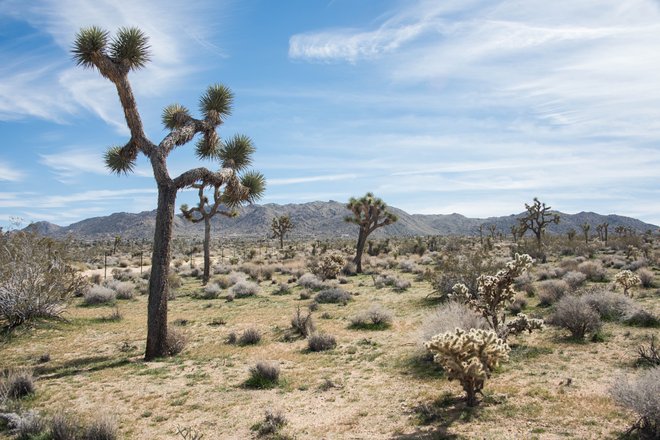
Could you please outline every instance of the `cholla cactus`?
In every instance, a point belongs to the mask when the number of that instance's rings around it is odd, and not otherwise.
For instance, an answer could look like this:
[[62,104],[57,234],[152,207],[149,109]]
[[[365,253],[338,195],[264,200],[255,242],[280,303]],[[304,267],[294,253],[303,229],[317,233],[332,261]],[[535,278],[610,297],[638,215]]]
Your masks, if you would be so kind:
[[454,295],[466,302],[470,307],[482,315],[488,322],[491,328],[498,334],[503,334],[505,333],[501,327],[504,323],[505,319],[504,310],[507,304],[513,302],[515,298],[516,292],[513,288],[514,279],[524,273],[533,264],[533,260],[528,254],[515,254],[514,260],[507,262],[505,268],[499,271],[494,276],[488,275],[481,275],[477,280],[477,288],[478,292],[476,296],[471,296],[467,287],[462,284],[457,284],[453,286]]
[[625,295],[632,297],[632,295],[629,291],[629,289],[641,283],[640,278],[635,274],[629,270],[625,270],[618,272],[615,276],[615,283],[621,285],[624,291]]
[[335,279],[340,273],[345,264],[345,260],[343,256],[335,253],[325,254],[321,260],[318,269],[317,275],[319,275],[324,279]]
[[426,348],[435,354],[434,361],[440,364],[447,373],[449,380],[458,380],[466,393],[467,406],[473,406],[477,404],[476,394],[481,392],[486,379],[490,377],[491,372],[498,366],[499,362],[508,360],[509,346],[491,330],[472,329],[468,331],[457,329],[453,332],[447,332],[435,336],[429,341],[425,343]]
[[541,330],[544,325],[544,321],[542,319],[528,318],[524,313],[519,313],[513,320],[509,321],[506,325],[506,334],[519,334],[525,331],[531,332],[536,329]]

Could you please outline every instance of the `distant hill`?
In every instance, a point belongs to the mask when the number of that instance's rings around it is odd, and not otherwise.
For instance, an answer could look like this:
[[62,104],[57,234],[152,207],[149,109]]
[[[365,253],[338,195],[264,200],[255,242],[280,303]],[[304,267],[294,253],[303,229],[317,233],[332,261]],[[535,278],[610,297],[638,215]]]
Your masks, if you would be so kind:
[[[317,202],[301,204],[271,204],[246,206],[239,209],[239,215],[233,219],[218,215],[212,219],[214,237],[266,238],[269,234],[272,217],[289,214],[295,226],[290,237],[303,238],[326,238],[355,237],[357,229],[355,225],[346,223],[343,219],[349,213],[344,204],[335,201]],[[399,217],[399,221],[373,233],[377,237],[400,236],[453,235],[476,235],[480,224],[497,225],[497,231],[509,235],[511,226],[516,224],[521,214],[480,219],[466,217],[460,214],[438,215],[409,214],[392,206],[392,211]],[[70,234],[79,239],[108,239],[117,236],[133,239],[152,239],[155,226],[155,210],[138,213],[115,213],[108,216],[91,218],[63,227],[47,222],[33,223],[26,228],[51,237],[63,237]],[[618,225],[641,232],[659,229],[656,225],[645,223],[637,219],[615,215],[602,215],[591,212],[581,212],[576,214],[561,214],[561,223],[547,227],[549,233],[565,233],[572,228],[580,234],[580,224],[589,223],[594,234],[597,225],[608,221],[611,234]],[[174,237],[199,237],[203,232],[203,224],[191,224],[177,214],[174,223]]]

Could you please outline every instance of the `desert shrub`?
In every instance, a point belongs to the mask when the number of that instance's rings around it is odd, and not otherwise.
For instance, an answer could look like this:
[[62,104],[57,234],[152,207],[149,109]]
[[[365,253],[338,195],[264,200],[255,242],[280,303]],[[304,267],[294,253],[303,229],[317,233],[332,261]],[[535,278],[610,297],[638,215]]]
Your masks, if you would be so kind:
[[549,280],[541,281],[538,285],[538,295],[541,306],[548,306],[555,303],[569,291],[569,287],[568,283],[562,280],[548,279]]
[[0,232],[0,325],[3,320],[6,327],[13,328],[30,321],[45,318],[59,318],[75,293],[81,289],[85,282],[68,263],[68,249],[66,244],[30,233],[19,232],[7,233]]
[[607,281],[607,275],[605,270],[602,265],[598,262],[594,261],[584,261],[578,265],[577,270],[585,275],[589,281],[596,282],[603,282]]
[[430,277],[430,281],[434,290],[434,294],[442,299],[446,299],[453,294],[453,286],[459,283],[465,285],[471,295],[476,295],[478,290],[477,281],[482,274],[493,272],[501,268],[501,264],[490,258],[488,254],[480,251],[479,252],[467,253],[452,252],[439,261],[434,271]]
[[213,282],[218,285],[221,289],[225,289],[229,288],[232,284],[228,276],[224,275],[222,275],[215,278],[214,278]]
[[623,317],[623,322],[628,325],[640,327],[656,327],[660,326],[660,319],[652,313],[645,310],[639,307],[637,307],[628,311]]
[[542,281],[554,279],[559,278],[561,273],[558,268],[549,267],[545,267],[543,268],[538,270],[536,274],[537,275],[537,279],[538,281]]
[[89,282],[93,284],[99,284],[102,282],[103,278],[101,274],[99,273],[95,273],[97,274],[92,274],[89,278]]
[[341,273],[346,276],[353,276],[357,274],[357,267],[355,263],[351,261],[348,261],[342,268]]
[[212,299],[217,299],[221,291],[221,289],[219,285],[215,283],[210,283],[204,287],[201,291],[195,295],[196,297],[209,300]]
[[657,366],[649,370],[641,372],[638,377],[632,380],[625,377],[620,377],[615,380],[610,390],[610,393],[616,403],[637,414],[639,418],[630,429],[629,432],[638,431],[640,438],[655,439],[660,438],[660,367]]
[[400,292],[406,291],[407,289],[411,287],[411,282],[407,280],[403,279],[396,279],[393,288],[395,291]]
[[391,286],[395,284],[396,279],[393,275],[389,274],[380,274],[378,275],[372,275],[374,286],[378,289],[384,288],[386,286]]
[[313,290],[318,290],[324,287],[323,283],[318,279],[316,275],[310,273],[306,273],[301,276],[297,279],[297,284],[302,287]]
[[113,419],[108,416],[103,415],[92,420],[84,429],[83,440],[116,440],[118,437],[116,423]]
[[229,273],[228,278],[231,285],[234,285],[240,282],[242,282],[247,281],[249,277],[246,273],[233,271]]
[[304,290],[300,292],[299,297],[301,300],[305,300],[310,299],[312,295],[310,291],[308,290]]
[[245,329],[237,341],[239,345],[245,346],[246,345],[255,345],[260,342],[262,337],[260,332],[255,328],[251,327],[246,329]]
[[288,284],[282,283],[280,283],[277,288],[273,291],[273,295],[286,295],[291,294],[291,289]]
[[351,318],[351,322],[350,327],[358,329],[381,330],[390,327],[393,321],[393,316],[391,312],[377,304],[370,307],[367,311],[359,313],[359,314]]
[[323,351],[330,350],[336,347],[337,343],[335,337],[331,335],[323,333],[312,333],[308,338],[308,347],[309,351],[314,352],[318,352]]
[[97,285],[93,285],[86,291],[83,297],[83,304],[87,305],[112,304],[116,299],[116,292],[109,288],[103,286]]
[[638,358],[636,362],[636,366],[660,366],[660,348],[655,345],[655,336],[651,336],[648,345],[640,345],[638,348]]
[[340,288],[328,288],[319,292],[315,297],[315,301],[318,303],[336,303],[346,305],[351,298],[351,294],[348,292]]
[[608,291],[591,291],[582,295],[583,300],[599,313],[600,317],[604,320],[609,321],[617,321],[622,319],[628,312],[628,311],[636,309],[637,307],[633,300],[619,293]]
[[284,415],[281,411],[275,411],[268,409],[266,411],[264,420],[254,425],[252,429],[257,432],[259,436],[271,436],[275,434],[279,431],[288,423]]
[[43,418],[35,411],[31,410],[21,414],[11,413],[0,413],[0,421],[4,421],[4,423],[16,440],[32,440],[40,438],[40,437],[46,429],[46,424]]
[[183,351],[187,343],[187,339],[186,335],[182,332],[171,327],[168,331],[166,341],[166,351],[169,356],[175,356]]
[[409,260],[403,260],[399,262],[398,267],[402,272],[408,273],[412,273],[416,269],[416,265],[413,261]]
[[237,298],[243,298],[257,295],[259,291],[259,287],[256,283],[249,281],[240,281],[232,286],[230,290],[233,295]]
[[473,406],[477,404],[477,393],[481,392],[487,379],[500,362],[508,360],[509,347],[503,340],[497,337],[496,333],[490,330],[480,330],[472,329],[468,331],[457,329],[453,331],[434,336],[431,340],[425,343],[425,347],[434,355],[434,361],[441,365],[446,372],[449,380],[458,380],[466,394],[467,406]]
[[181,277],[175,272],[174,271],[170,271],[168,275],[168,283],[170,290],[172,290],[177,289],[181,287],[183,282]]
[[135,287],[133,283],[129,282],[119,281],[114,280],[107,282],[105,286],[115,291],[117,299],[133,299],[135,295]]
[[507,306],[507,310],[513,314],[517,314],[527,307],[528,304],[526,299],[522,297],[519,296],[514,299],[514,301]]
[[230,273],[232,271],[231,266],[223,264],[218,264],[213,267],[213,273],[217,275],[226,275]]
[[651,288],[655,287],[654,276],[654,272],[646,268],[641,268],[636,273],[640,280],[641,286],[644,288]]
[[311,311],[305,315],[302,311],[299,305],[291,320],[291,328],[297,333],[304,337],[308,337],[312,333],[315,331],[315,325],[312,316]]
[[265,389],[272,388],[278,385],[280,378],[280,370],[279,366],[273,363],[259,362],[257,364],[250,368],[250,375],[244,385],[248,388],[261,389]]
[[635,274],[629,270],[624,270],[615,274],[614,280],[615,284],[620,285],[623,289],[623,293],[626,295],[632,296],[629,290],[633,287],[640,284],[641,282],[640,278]]
[[584,273],[577,271],[568,271],[562,278],[562,280],[567,283],[571,290],[575,290],[584,284],[587,278],[587,277]]
[[519,276],[514,279],[514,285],[517,290],[525,292],[529,296],[533,296],[535,293],[535,288],[533,284],[534,280],[533,276],[529,272],[525,272]]
[[599,313],[591,307],[584,297],[580,297],[567,295],[560,299],[556,306],[555,310],[549,321],[552,324],[570,331],[572,338],[582,340],[587,333],[595,333],[599,331],[602,326]]
[[520,334],[526,331],[531,334],[533,330],[539,330],[543,329],[544,325],[544,321],[542,319],[530,318],[526,315],[522,313],[518,313],[514,318],[507,322],[501,336],[505,337],[505,338],[509,335],[515,335]]
[[26,370],[18,370],[14,371],[8,371],[0,381],[0,402],[3,398],[10,399],[20,399],[34,394],[35,392],[34,378],[31,372]]

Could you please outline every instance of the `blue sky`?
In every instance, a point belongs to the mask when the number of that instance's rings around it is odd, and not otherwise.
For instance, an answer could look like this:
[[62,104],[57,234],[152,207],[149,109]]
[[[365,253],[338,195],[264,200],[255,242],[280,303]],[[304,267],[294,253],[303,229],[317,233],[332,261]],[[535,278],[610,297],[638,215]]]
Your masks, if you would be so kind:
[[[218,131],[223,138],[240,132],[253,138],[257,149],[253,166],[264,173],[269,183],[263,203],[299,203],[317,200],[343,201],[371,190],[390,204],[412,213],[459,213],[476,218],[520,212],[535,196],[564,212],[592,211],[627,215],[660,225],[660,2],[648,0],[487,0],[406,1],[402,0],[222,0],[185,2],[146,0],[0,0],[0,130],[0,226],[17,216],[24,222],[46,220],[63,225],[94,216],[154,209],[157,194],[148,162],[142,157],[134,174],[120,177],[108,173],[101,158],[108,146],[125,144],[128,132],[114,87],[95,72],[74,66],[69,50],[78,29],[95,24],[113,32],[120,26],[139,26],[151,39],[152,63],[130,77],[148,135],[157,143],[166,135],[160,123],[161,108],[176,101],[196,111],[199,95],[212,83],[223,83],[235,91],[234,113]],[[170,155],[169,166],[172,176],[199,164],[190,145]],[[184,190],[177,203],[192,203],[196,193]]]

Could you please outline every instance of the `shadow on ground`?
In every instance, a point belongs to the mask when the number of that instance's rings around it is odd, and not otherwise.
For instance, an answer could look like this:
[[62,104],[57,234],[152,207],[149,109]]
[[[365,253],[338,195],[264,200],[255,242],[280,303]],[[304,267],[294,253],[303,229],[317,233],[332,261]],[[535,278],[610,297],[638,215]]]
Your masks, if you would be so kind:
[[99,371],[107,369],[120,367],[131,363],[130,359],[126,357],[96,356],[85,357],[74,359],[61,363],[55,363],[52,365],[41,365],[36,367],[33,374],[40,379],[53,379],[76,375],[84,373]]

